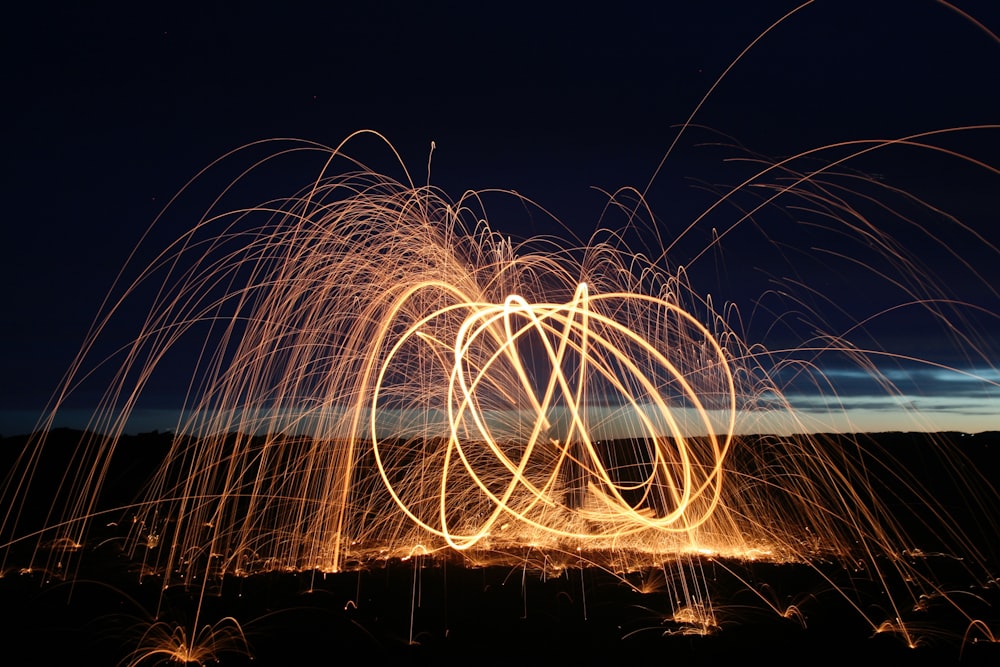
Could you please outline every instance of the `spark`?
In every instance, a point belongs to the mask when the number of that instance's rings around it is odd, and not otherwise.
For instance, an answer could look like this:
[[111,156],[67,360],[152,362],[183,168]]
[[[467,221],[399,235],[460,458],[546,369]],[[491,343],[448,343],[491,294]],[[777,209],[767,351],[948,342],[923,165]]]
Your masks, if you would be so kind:
[[[399,157],[401,179],[370,169],[346,153],[354,134],[335,148],[304,141],[259,141],[221,158],[190,183],[191,189],[237,161],[237,173],[196,223],[150,261],[122,275],[2,493],[4,565],[15,549],[37,540],[24,572],[72,578],[95,524],[127,531],[125,551],[144,575],[206,594],[211,581],[260,573],[337,572],[375,567],[392,559],[414,562],[410,642],[424,562],[453,559],[470,566],[507,565],[553,577],[572,569],[596,568],[638,591],[670,595],[669,632],[705,634],[720,627],[708,569],[718,564],[778,615],[806,624],[800,596],[786,605],[726,562],[810,567],[874,632],[899,634],[910,647],[922,642],[903,612],[939,599],[964,618],[967,637],[993,641],[997,631],[962,608],[961,596],[945,593],[930,561],[948,559],[975,581],[990,580],[989,555],[923,484],[860,435],[819,435],[788,397],[806,385],[827,414],[851,424],[835,382],[860,375],[894,401],[906,396],[893,380],[909,382],[919,372],[883,370],[882,361],[917,364],[925,375],[968,381],[995,392],[999,388],[992,347],[975,331],[969,312],[996,318],[996,311],[952,296],[864,207],[919,231],[981,284],[988,298],[1000,294],[940,237],[919,226],[910,210],[942,212],[878,178],[865,179],[846,167],[851,161],[891,146],[930,150],[1000,176],[1000,169],[935,145],[946,134],[1000,129],[979,126],[816,148],[775,162],[748,155],[753,173],[663,246],[642,254],[625,243],[630,232],[642,237],[646,195],[631,190],[610,194],[608,210],[626,213],[624,229],[604,228],[576,247],[548,239],[513,240],[492,227],[485,210],[486,193],[468,192],[455,202],[432,185],[416,186]],[[696,290],[690,269],[773,206],[789,201],[787,209],[819,231],[853,239],[866,255],[822,251],[903,294],[902,303],[857,318],[841,330],[816,329],[802,343],[773,349],[746,337],[740,309]],[[170,445],[142,498],[125,507],[102,507],[113,457],[134,411],[193,339],[187,389]],[[84,437],[72,454],[41,527],[21,530],[52,426],[76,389],[109,368],[112,378]],[[871,323],[902,309],[921,310],[948,332],[970,362],[964,370],[855,342]],[[247,645],[238,622],[230,618],[196,631],[158,622],[149,625],[127,665],[165,658],[198,664]],[[297,193],[250,205],[229,203],[253,178],[287,158],[321,162],[317,176]],[[976,512],[995,531],[996,491],[940,442],[943,470],[967,482]],[[772,294],[791,293],[797,319],[821,323],[818,303],[842,315],[843,307],[793,277],[777,281]],[[683,266],[672,258],[682,241],[726,203],[740,211],[731,224],[712,228],[711,241]],[[99,356],[105,334],[153,289],[135,338],[105,358]],[[830,562],[887,593],[876,613],[830,573]],[[924,549],[907,533],[911,524],[927,530],[936,544]],[[823,371],[829,355],[853,364],[850,370]],[[132,516],[132,521],[107,521],[108,513]],[[525,208],[535,203],[509,192]],[[627,576],[643,572],[639,587]]]
[[[748,436],[739,425],[769,410],[796,424],[770,364],[774,353],[746,341],[685,278],[621,247],[599,242],[555,254],[495,233],[470,198],[451,203],[439,192],[358,168],[339,175],[325,172],[296,196],[228,213],[211,210],[125,289],[109,315],[146,282],[160,280],[159,292],[98,414],[94,432],[79,449],[79,475],[68,475],[45,552],[68,572],[96,515],[108,464],[133,406],[171,348],[187,336],[204,337],[183,418],[144,499],[132,506],[128,553],[141,554],[145,571],[162,573],[164,587],[259,572],[337,571],[396,558],[462,556],[469,564],[522,563],[524,547],[545,554],[543,568],[553,573],[584,563],[621,572],[640,570],[648,562],[673,563],[664,582],[679,600],[670,617],[700,633],[718,627],[701,566],[705,559],[807,564],[835,560],[886,584],[902,580],[911,602],[936,589],[870,475],[877,471],[859,439],[846,439],[856,453],[799,425],[791,436]],[[973,546],[913,480],[887,464],[882,472],[923,502],[943,537],[964,548]],[[871,629],[906,632],[895,600],[888,625],[872,618]],[[332,163],[341,152],[307,144],[287,150],[323,152]],[[866,357],[836,338],[826,348]],[[822,374],[797,361],[799,372]]]

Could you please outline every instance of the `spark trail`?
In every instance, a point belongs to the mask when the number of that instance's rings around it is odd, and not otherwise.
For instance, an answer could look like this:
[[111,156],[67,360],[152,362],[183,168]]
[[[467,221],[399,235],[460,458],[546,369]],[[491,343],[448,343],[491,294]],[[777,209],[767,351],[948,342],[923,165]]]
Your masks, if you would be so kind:
[[[792,394],[806,385],[840,424],[852,424],[825,360],[834,357],[896,400],[907,397],[886,364],[915,364],[972,378],[992,398],[998,390],[995,343],[975,323],[998,318],[1000,293],[930,222],[945,220],[957,233],[976,233],[925,200],[849,169],[851,163],[874,152],[899,148],[937,153],[997,178],[997,167],[946,148],[951,134],[1000,130],[986,125],[825,146],[775,161],[743,153],[748,174],[673,238],[665,240],[641,193],[629,189],[610,194],[607,217],[624,216],[575,246],[545,238],[513,241],[487,222],[486,193],[469,192],[455,202],[431,185],[417,186],[386,140],[403,176],[392,178],[348,156],[354,134],[337,147],[275,139],[242,147],[211,165],[166,209],[167,216],[186,194],[237,165],[204,215],[150,261],[141,258],[142,243],[111,293],[43,420],[1,489],[3,558],[72,579],[97,524],[123,517],[125,552],[164,585],[208,588],[210,581],[267,572],[338,572],[414,556],[536,568],[551,576],[573,567],[597,567],[621,577],[654,568],[674,593],[673,618],[699,632],[718,627],[706,563],[764,562],[812,567],[877,631],[890,630],[917,644],[907,613],[940,599],[984,637],[996,634],[943,586],[917,540],[928,540],[979,586],[993,580],[993,549],[957,517],[971,511],[995,535],[997,496],[982,474],[941,443],[941,476],[956,475],[967,494],[960,510],[939,501],[923,482],[858,434],[820,435]],[[891,289],[897,301],[857,318],[795,272],[774,276],[769,295],[786,298],[767,331],[794,317],[810,325],[802,339],[775,346],[751,338],[743,310],[697,291],[691,272],[747,228],[781,244],[758,220],[775,208],[820,238],[850,239],[858,252],[816,245],[806,261],[838,262]],[[118,444],[149,393],[174,374],[181,359],[185,386],[171,444],[141,497],[124,507],[103,505]],[[49,433],[65,404],[92,378],[106,379],[106,390],[39,523],[32,524]],[[902,310],[918,311],[954,339],[962,367],[888,349],[868,334],[873,324]],[[303,190],[260,203],[241,201],[266,172],[291,159],[322,164]],[[862,575],[888,596],[876,613],[822,568],[831,561]],[[681,266],[674,253],[726,205],[738,212]],[[107,352],[105,338],[138,299],[145,315],[128,344]],[[979,299],[952,293],[934,270],[944,260],[960,268]],[[932,248],[932,260],[909,250],[889,228],[902,228]],[[196,633],[173,632],[163,642],[188,650]],[[748,580],[745,584],[778,613],[801,614],[773,603]],[[998,248],[978,234],[983,251],[995,260]],[[525,208],[541,209],[515,193],[505,193]]]
[[[469,563],[518,563],[527,547],[553,555],[547,566],[556,574],[580,553],[593,565],[624,573],[669,561],[686,592],[677,613],[697,628],[715,625],[699,563],[704,558],[804,563],[861,561],[875,580],[904,582],[910,603],[941,592],[910,548],[906,522],[872,477],[878,473],[924,504],[913,513],[967,557],[971,571],[988,566],[973,541],[903,472],[866,455],[860,439],[847,451],[821,436],[809,435],[776,382],[776,352],[747,344],[722,313],[696,294],[681,271],[671,272],[620,245],[596,241],[576,250],[514,244],[489,228],[474,196],[452,203],[440,193],[359,168],[321,176],[295,196],[233,211],[211,211],[126,287],[121,302],[152,280],[160,288],[137,337],[115,357],[116,378],[92,424],[95,434],[80,444],[48,517],[45,544],[81,545],[102,508],[99,501],[114,451],[132,410],[171,349],[187,337],[202,341],[176,436],[145,497],[130,508],[129,550],[166,585],[269,571],[335,571],[417,554],[459,555]],[[7,527],[15,526],[44,440],[43,435],[27,452],[25,477],[7,489]],[[780,189],[834,209],[839,202],[814,173]],[[76,549],[38,549],[34,560],[72,572]],[[778,413],[790,431],[788,436],[751,437],[761,415]],[[342,150],[299,143],[273,154],[320,153],[328,166],[344,159]],[[848,353],[864,368],[872,357],[834,337],[822,351]],[[787,353],[785,364],[822,377],[811,361]],[[104,318],[84,349],[94,346],[108,318]]]

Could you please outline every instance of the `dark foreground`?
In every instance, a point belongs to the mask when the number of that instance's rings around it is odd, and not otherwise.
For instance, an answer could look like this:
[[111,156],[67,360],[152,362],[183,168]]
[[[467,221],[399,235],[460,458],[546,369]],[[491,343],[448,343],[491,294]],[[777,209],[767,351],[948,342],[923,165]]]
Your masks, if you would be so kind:
[[[921,619],[936,628],[921,647],[910,649],[899,635],[875,633],[839,594],[822,590],[818,578],[798,567],[755,565],[742,573],[775,582],[762,588],[781,602],[791,598],[781,590],[795,590],[811,581],[815,592],[797,596],[802,617],[785,619],[767,608],[757,596],[729,589],[714,608],[722,628],[707,636],[678,634],[684,627],[671,621],[669,592],[640,593],[600,569],[571,570],[546,581],[519,568],[466,568],[426,561],[390,561],[379,569],[325,576],[311,573],[265,575],[224,581],[222,589],[204,598],[200,617],[195,617],[199,588],[161,591],[156,578],[110,581],[106,571],[100,581],[84,576],[74,583],[44,583],[42,575],[8,574],[0,583],[6,618],[0,636],[6,654],[29,656],[32,664],[166,664],[181,657],[172,652],[185,636],[205,652],[190,657],[203,664],[244,665],[319,665],[361,660],[369,664],[513,664],[556,660],[561,664],[618,664],[652,657],[659,661],[703,665],[765,661],[770,665],[820,661],[829,664],[876,661],[888,665],[1000,665],[1000,644],[961,639],[966,625],[943,608],[932,609]],[[995,628],[1000,617],[1000,596],[995,589],[977,592],[983,598],[977,609]],[[734,583],[705,563],[714,584],[725,588]]]
[[[894,610],[882,587],[842,564],[825,563],[815,567],[695,559],[684,566],[698,569],[711,593],[703,598],[719,625],[706,635],[689,634],[693,626],[675,621],[678,579],[671,576],[672,567],[616,575],[598,568],[572,568],[550,576],[518,566],[467,567],[426,557],[378,562],[358,571],[341,573],[271,573],[163,589],[159,576],[140,577],[138,565],[119,550],[119,541],[83,545],[76,576],[23,569],[31,556],[19,550],[9,553],[0,580],[0,602],[4,611],[0,634],[4,654],[26,657],[32,664],[152,665],[157,664],[288,665],[367,664],[534,664],[555,659],[560,664],[622,664],[638,660],[703,665],[766,661],[771,665],[811,663],[909,665],[1000,665],[1000,644],[989,641],[989,630],[968,621],[977,618],[995,633],[1000,629],[1000,589],[995,578],[970,587],[957,560],[939,557],[928,565],[967,615],[959,614],[944,599],[928,600],[925,609],[915,610],[912,598]],[[967,443],[968,464],[988,478],[996,468],[999,438],[993,433]],[[921,645],[912,649],[898,632],[877,632],[875,626],[899,612],[915,630]],[[897,450],[898,459],[921,458],[928,452],[891,443],[899,434],[880,437],[880,445]],[[133,458],[129,475],[117,478],[145,479],[156,456],[146,462]],[[943,503],[958,502],[933,484],[942,481],[933,476],[927,483]],[[142,450],[153,453],[161,436],[150,436]],[[996,555],[998,538],[994,532],[988,550]],[[0,440],[9,456],[13,438]],[[907,600],[906,590],[895,590],[896,600]],[[179,647],[201,651],[184,655]]]

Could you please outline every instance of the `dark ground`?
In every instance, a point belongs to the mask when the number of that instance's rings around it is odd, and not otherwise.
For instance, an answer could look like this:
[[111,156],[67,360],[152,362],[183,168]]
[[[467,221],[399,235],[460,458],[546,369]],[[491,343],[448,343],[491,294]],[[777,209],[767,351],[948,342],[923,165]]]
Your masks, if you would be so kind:
[[[313,665],[343,663],[350,655],[377,664],[467,663],[488,664],[532,663],[551,659],[575,664],[620,663],[652,656],[689,665],[709,665],[741,661],[788,664],[825,659],[827,665],[863,660],[896,665],[996,665],[1000,659],[1000,644],[963,643],[954,636],[931,638],[928,645],[910,650],[899,636],[875,635],[853,610],[833,592],[808,597],[801,606],[806,624],[771,613],[751,596],[735,594],[717,609],[723,628],[708,636],[670,635],[680,627],[663,618],[670,607],[666,592],[641,594],[598,570],[574,570],[544,582],[530,571],[523,581],[520,568],[469,568],[393,561],[378,569],[334,575],[280,574],[226,580],[221,595],[207,596],[197,627],[215,626],[216,638],[221,638],[229,615],[240,621],[253,661],[242,655],[243,643],[219,646],[217,657],[225,665]],[[88,664],[117,664],[141,643],[159,603],[161,620],[190,629],[198,591],[168,590],[160,601],[158,581],[98,583],[85,577],[73,584],[45,584],[38,575],[8,575],[0,584],[8,618],[0,635],[7,652],[16,649],[37,664],[64,664],[82,659]],[[772,576],[778,590],[794,579],[810,580],[819,592],[819,581],[803,570],[756,567],[756,577]],[[979,593],[994,606],[979,605],[997,627],[999,596],[995,588]],[[945,609],[926,615],[929,622],[950,626]],[[963,632],[956,622],[948,631]]]
[[[236,618],[246,639],[219,645],[215,656],[222,665],[321,665],[360,660],[377,664],[532,664],[545,660],[579,664],[624,663],[645,658],[696,666],[765,660],[770,664],[877,662],[889,665],[1000,665],[1000,645],[962,637],[969,624],[940,602],[921,612],[905,611],[910,622],[935,629],[924,634],[924,645],[912,649],[891,633],[875,634],[849,600],[833,590],[827,580],[851,587],[851,599],[873,617],[886,618],[886,599],[880,588],[833,562],[819,567],[701,561],[720,628],[708,636],[678,634],[684,627],[670,620],[672,594],[662,588],[648,594],[634,591],[651,572],[615,576],[596,568],[570,569],[553,578],[519,567],[466,567],[425,557],[407,561],[389,560],[360,571],[328,575],[317,573],[273,573],[216,581],[198,609],[200,585],[162,590],[158,576],[139,578],[134,564],[112,542],[84,546],[79,573],[70,583],[40,572],[22,573],[16,551],[7,562],[0,585],[5,621],[0,627],[0,643],[7,654],[27,656],[34,664],[128,664],[144,655],[133,651],[162,628],[168,637],[178,626],[187,634],[224,641]],[[984,588],[966,588],[959,592],[966,610],[1000,628],[1000,592],[994,580]],[[1000,433],[961,437],[967,465],[985,471],[996,470]],[[884,434],[877,441],[906,465],[927,465],[931,447],[914,435]],[[131,457],[125,478],[141,480],[171,436],[150,433],[134,440],[149,457]],[[747,580],[781,607],[795,603],[802,617],[785,619],[771,610],[739,580]],[[80,434],[66,431],[53,437],[53,460]],[[0,452],[9,455],[23,437],[0,440]],[[171,655],[150,653],[142,664],[167,663]],[[952,574],[946,561],[936,566],[946,587]],[[146,641],[147,648],[164,645]],[[242,651],[248,646],[252,661]]]

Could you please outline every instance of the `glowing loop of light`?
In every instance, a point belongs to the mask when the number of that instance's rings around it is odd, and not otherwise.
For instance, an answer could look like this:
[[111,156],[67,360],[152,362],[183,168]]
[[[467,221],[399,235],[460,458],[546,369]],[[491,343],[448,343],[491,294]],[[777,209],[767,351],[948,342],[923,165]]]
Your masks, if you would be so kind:
[[[621,536],[650,528],[678,532],[692,530],[707,521],[718,505],[722,484],[722,465],[733,435],[737,389],[723,348],[707,328],[674,303],[633,292],[591,296],[586,284],[579,285],[571,302],[533,304],[514,294],[500,304],[465,302],[441,308],[421,319],[400,335],[384,359],[373,394],[370,432],[379,473],[395,503],[409,518],[424,529],[445,539],[452,548],[467,549],[489,535],[501,519],[512,519],[552,536],[581,539]],[[418,515],[391,479],[376,425],[380,397],[401,348],[415,340],[437,348],[425,357],[453,365],[440,369],[448,377],[447,398],[448,437],[438,487],[437,526]],[[728,414],[723,436],[716,434],[706,404],[688,375],[652,342],[594,306],[624,300],[674,316],[699,333],[710,353],[707,363],[721,372]],[[614,478],[597,449],[588,421],[588,376],[615,390],[645,432],[643,436],[654,444],[648,474],[638,483],[626,486]],[[518,386],[529,404],[518,411],[531,427],[518,457],[512,458],[495,436],[477,395],[481,387],[500,387],[504,378]],[[588,519],[588,530],[574,532],[537,518],[543,509],[571,510],[559,497],[558,479],[568,460],[587,472],[590,493],[601,502],[578,512]],[[449,479],[462,472],[467,476],[464,494],[482,492],[493,506],[474,531],[457,532],[449,526],[449,512],[455,497],[449,495]],[[692,448],[663,391],[668,382],[696,412],[710,447]],[[640,490],[644,499],[656,490],[667,495],[670,509],[658,518],[628,502],[623,492]],[[447,355],[441,352],[446,342],[422,329],[428,324],[458,311],[468,312],[457,327]],[[532,342],[541,346],[549,373],[537,392],[520,346]],[[551,424],[549,415],[556,405],[568,412],[569,429],[562,439],[543,440]],[[537,480],[526,473],[535,456],[547,446],[558,452],[546,475]],[[500,467],[483,471],[480,457],[470,455],[469,448],[485,448]],[[506,482],[497,486],[495,472],[503,471]],[[652,417],[642,403],[643,395],[654,410]],[[659,433],[656,424],[667,424],[668,434]],[[528,501],[511,502],[517,492]],[[469,352],[475,347],[482,353],[473,359]],[[566,368],[576,368],[575,378]],[[630,378],[620,377],[623,368]]]

